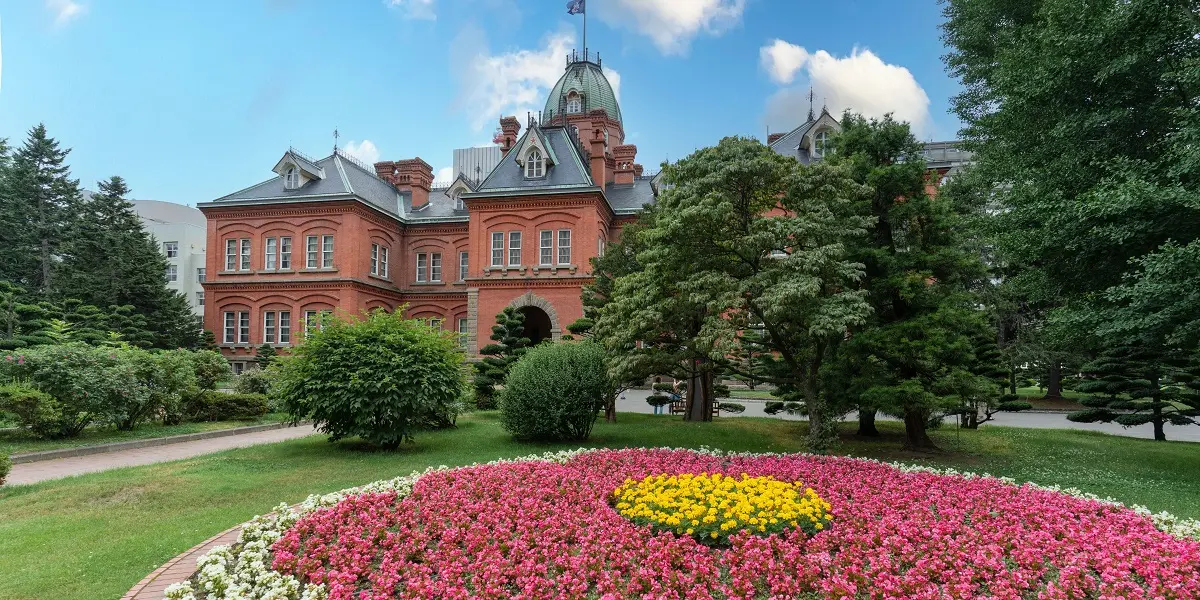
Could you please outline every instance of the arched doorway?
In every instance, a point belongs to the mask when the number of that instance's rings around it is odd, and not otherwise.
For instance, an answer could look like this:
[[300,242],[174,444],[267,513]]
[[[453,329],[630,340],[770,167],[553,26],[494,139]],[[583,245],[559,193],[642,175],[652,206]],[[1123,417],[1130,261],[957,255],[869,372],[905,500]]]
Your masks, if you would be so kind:
[[524,336],[530,340],[532,346],[552,339],[552,324],[550,316],[541,308],[534,306],[524,306],[519,310],[525,316],[524,327]]

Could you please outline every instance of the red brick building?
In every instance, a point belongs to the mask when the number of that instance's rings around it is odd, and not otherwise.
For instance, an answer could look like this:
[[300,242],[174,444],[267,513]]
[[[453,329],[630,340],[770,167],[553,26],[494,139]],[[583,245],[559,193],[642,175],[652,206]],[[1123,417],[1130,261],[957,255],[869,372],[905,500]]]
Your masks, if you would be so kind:
[[[321,312],[359,314],[368,310],[405,308],[406,315],[461,333],[469,356],[487,343],[496,314],[509,305],[525,312],[527,334],[536,341],[562,336],[567,325],[582,316],[581,287],[591,281],[590,262],[657,193],[657,183],[635,162],[637,147],[626,144],[621,110],[597,57],[571,55],[538,120],[504,117],[496,137],[501,157],[487,170],[463,170],[449,187],[434,187],[432,168],[421,157],[364,165],[338,151],[318,161],[289,148],[274,166],[276,177],[199,206],[208,220],[205,326],[238,369],[262,343],[286,347],[297,340],[305,323]],[[839,125],[826,111],[816,118],[793,130],[770,138],[770,148],[805,162],[819,159],[826,139]]]

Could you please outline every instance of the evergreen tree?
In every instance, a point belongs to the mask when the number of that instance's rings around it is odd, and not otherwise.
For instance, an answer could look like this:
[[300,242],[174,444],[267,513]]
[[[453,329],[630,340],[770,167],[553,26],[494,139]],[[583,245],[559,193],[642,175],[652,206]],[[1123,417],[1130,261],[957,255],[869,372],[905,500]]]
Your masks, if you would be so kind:
[[0,246],[0,279],[14,282],[42,298],[51,298],[58,289],[55,278],[61,247],[75,218],[80,196],[78,180],[71,179],[65,159],[70,150],[60,149],[57,141],[47,135],[45,126],[40,124],[31,129],[25,145],[15,153],[7,172],[7,182],[0,207],[0,238],[5,240]]
[[66,336],[66,341],[78,342],[97,346],[107,344],[111,339],[109,321],[109,315],[104,311],[93,305],[86,304],[77,299],[68,299],[62,303],[61,321],[66,327],[60,328],[60,333]]
[[255,360],[260,369],[266,370],[270,365],[277,355],[277,352],[272,344],[262,344],[257,348]]
[[132,305],[119,306],[113,305],[108,307],[106,324],[109,331],[116,334],[119,339],[133,346],[141,348],[150,348],[154,346],[155,336],[150,330],[145,316],[136,312]]
[[219,347],[217,343],[215,334],[210,330],[205,329],[202,333],[197,348],[199,350],[203,350],[219,352]]
[[1081,400],[1087,409],[1069,414],[1068,419],[1075,422],[1116,422],[1126,427],[1153,424],[1155,440],[1166,441],[1164,424],[1182,425],[1197,424],[1200,413],[1200,362],[1194,353],[1180,349],[1161,351],[1157,345],[1126,341],[1112,343],[1094,360],[1082,367],[1087,380],[1079,385],[1079,391],[1094,395]]
[[36,345],[53,343],[53,339],[50,335],[51,321],[55,316],[55,311],[48,305],[33,304],[26,302],[24,290],[9,282],[0,281],[0,350],[7,350]]
[[484,409],[494,407],[496,388],[504,383],[510,368],[525,352],[530,343],[530,339],[524,336],[524,314],[512,306],[504,308],[496,317],[497,324],[493,326],[490,338],[494,342],[480,349],[481,361],[474,364],[476,372],[474,382],[477,407]]

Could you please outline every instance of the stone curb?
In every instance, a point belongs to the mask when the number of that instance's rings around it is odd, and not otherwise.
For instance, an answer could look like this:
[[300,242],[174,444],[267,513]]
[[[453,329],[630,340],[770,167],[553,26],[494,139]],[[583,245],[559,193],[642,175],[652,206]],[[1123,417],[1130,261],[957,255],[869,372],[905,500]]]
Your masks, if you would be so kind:
[[57,459],[83,456],[151,447],[251,433],[288,427],[289,423],[273,423],[267,424],[185,434],[163,437],[61,449],[10,455],[13,465]]

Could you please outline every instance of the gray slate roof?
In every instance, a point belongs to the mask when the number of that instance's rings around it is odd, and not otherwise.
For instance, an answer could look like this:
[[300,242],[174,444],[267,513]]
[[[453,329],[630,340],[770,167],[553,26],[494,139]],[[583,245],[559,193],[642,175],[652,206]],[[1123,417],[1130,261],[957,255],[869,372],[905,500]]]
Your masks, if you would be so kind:
[[549,145],[548,149],[559,162],[547,169],[545,178],[526,179],[522,168],[516,161],[516,152],[511,152],[503,158],[482,183],[477,191],[481,193],[503,191],[521,191],[539,189],[551,189],[593,186],[589,169],[568,136],[565,128],[560,126],[541,126],[533,125],[517,142],[514,148],[521,148],[527,136],[536,129],[541,129],[541,139]]
[[400,193],[403,198],[405,213],[405,221],[413,223],[453,222],[470,220],[466,209],[457,210],[453,199],[448,194],[450,188],[438,188],[430,191],[428,204],[417,210],[412,209],[411,193]]
[[808,164],[812,161],[807,150],[799,148],[802,139],[815,124],[817,120],[809,120],[778,139],[773,143],[769,147],[777,153],[782,155],[791,157],[796,159],[803,164]]
[[615,214],[620,215],[634,214],[640,212],[642,208],[655,202],[655,195],[652,186],[652,176],[644,176],[635,179],[634,184],[608,184],[605,189],[605,195]]

